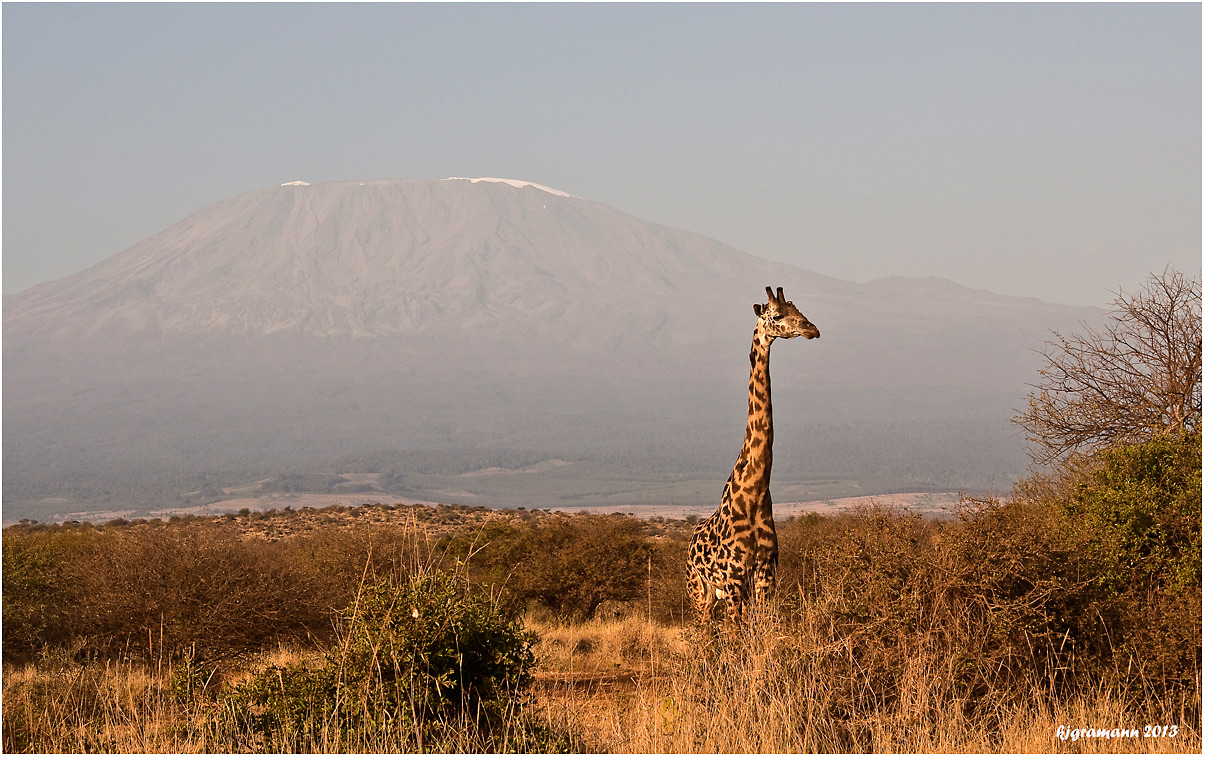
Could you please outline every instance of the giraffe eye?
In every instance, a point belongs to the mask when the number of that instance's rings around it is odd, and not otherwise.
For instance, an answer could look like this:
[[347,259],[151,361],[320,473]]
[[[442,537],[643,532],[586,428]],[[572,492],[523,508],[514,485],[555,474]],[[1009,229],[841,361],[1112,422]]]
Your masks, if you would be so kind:
[[774,315],[773,317],[772,315],[772,320],[777,322],[782,320],[784,316],[782,315]]

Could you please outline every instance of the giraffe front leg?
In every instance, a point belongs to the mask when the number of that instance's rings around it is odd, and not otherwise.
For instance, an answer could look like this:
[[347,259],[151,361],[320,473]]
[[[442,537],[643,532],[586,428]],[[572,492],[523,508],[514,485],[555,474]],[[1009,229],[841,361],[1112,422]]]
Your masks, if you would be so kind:
[[764,556],[760,556],[755,569],[754,582],[755,597],[759,602],[764,600],[774,591],[776,584],[777,550]]
[[722,591],[728,604],[728,616],[731,624],[738,627],[744,624],[746,606],[748,599],[748,583],[744,578],[737,576],[730,576],[724,584]]
[[769,596],[775,590],[778,558],[778,543],[776,531],[772,516],[772,506],[769,492],[767,492],[761,508],[763,515],[759,520],[756,529],[757,544],[754,559],[754,597],[760,601]]

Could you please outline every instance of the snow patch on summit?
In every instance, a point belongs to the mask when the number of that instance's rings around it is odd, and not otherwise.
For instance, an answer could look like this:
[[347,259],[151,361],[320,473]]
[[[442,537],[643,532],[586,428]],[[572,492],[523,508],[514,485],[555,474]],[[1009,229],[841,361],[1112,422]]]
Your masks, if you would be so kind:
[[531,182],[510,179],[485,177],[478,178],[458,177],[450,177],[445,181],[455,181],[466,180],[472,183],[483,182],[503,183],[517,188],[530,187],[558,196],[570,198],[575,197],[571,194],[542,185]]

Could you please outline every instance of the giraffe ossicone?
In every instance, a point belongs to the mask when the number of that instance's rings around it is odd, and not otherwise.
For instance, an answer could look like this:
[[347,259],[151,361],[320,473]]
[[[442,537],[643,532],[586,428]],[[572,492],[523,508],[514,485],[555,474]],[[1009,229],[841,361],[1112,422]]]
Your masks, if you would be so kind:
[[719,509],[696,527],[690,541],[688,561],[688,589],[703,621],[711,620],[716,602],[726,600],[729,618],[735,624],[743,621],[745,607],[751,597],[762,598],[774,589],[778,551],[769,487],[772,463],[773,428],[769,368],[769,353],[772,342],[778,338],[819,338],[820,332],[783,294],[781,286],[776,292],[766,286],[767,303],[752,306],[757,319],[750,356],[750,371],[748,417],[744,445],[723,491]]

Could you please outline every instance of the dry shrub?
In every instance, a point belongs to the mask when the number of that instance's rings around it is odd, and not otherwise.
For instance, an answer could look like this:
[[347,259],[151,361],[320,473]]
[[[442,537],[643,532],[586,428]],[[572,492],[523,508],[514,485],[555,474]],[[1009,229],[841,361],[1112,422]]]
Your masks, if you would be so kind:
[[1049,510],[1023,501],[967,500],[960,511],[960,522],[948,525],[944,544],[952,570],[954,597],[965,620],[961,631],[975,647],[967,652],[973,693],[990,693],[999,698],[1008,693],[1024,693],[1027,686],[1037,682],[1052,686],[1064,684],[1075,670],[1081,638],[1072,632],[1072,624],[1082,621],[1083,582],[1074,548],[1063,537],[1058,520]]
[[647,613],[651,619],[660,623],[682,625],[688,623],[693,617],[695,610],[685,582],[688,552],[687,540],[683,538],[661,538],[654,541]]
[[328,609],[346,607],[364,581],[407,576],[441,565],[447,560],[443,551],[436,549],[422,529],[413,524],[409,527],[364,526],[351,529],[326,529],[302,536],[296,536],[274,544],[289,562],[309,578],[316,593],[315,600]]
[[1074,695],[1103,682],[1136,701],[1153,696],[1175,696],[1200,690],[1195,682],[1200,670],[1200,595],[1197,589],[1135,601],[1131,593],[1101,593],[1097,560],[1058,512],[1044,504],[1019,499],[966,501],[957,521],[928,523],[917,516],[874,506],[832,518],[810,518],[786,524],[779,531],[784,558],[780,575],[782,613],[806,624],[804,650],[833,649],[824,670],[849,712],[905,702],[916,690],[907,683],[922,675],[934,708],[963,710],[969,717],[1012,703],[1040,689],[1055,698]]
[[245,542],[233,528],[215,523],[197,523],[179,526],[130,529],[108,534],[85,547],[70,565],[77,598],[72,631],[89,649],[108,654],[143,655],[152,660],[190,651],[205,659],[216,659],[257,649],[281,640],[305,638],[312,633],[322,633],[330,621],[311,577],[287,561],[281,546]]
[[[797,674],[823,677],[828,708],[842,722],[859,713],[900,706],[962,710],[975,694],[977,672],[982,659],[981,636],[974,634],[966,603],[960,601],[957,571],[943,543],[941,526],[914,515],[870,506],[832,519],[806,519],[788,525],[780,536],[780,549],[792,557],[783,564],[780,614],[793,628],[775,631],[794,652],[779,652],[806,661],[810,668]],[[916,700],[918,690],[911,684],[918,678],[926,679],[923,707]]]
[[482,533],[483,548],[475,559],[493,585],[504,586],[519,603],[536,602],[564,618],[587,619],[605,602],[626,602],[646,596],[649,590],[654,547],[643,533],[643,522],[629,516],[584,514],[568,518],[559,517],[521,525],[493,524]]
[[325,531],[273,541],[245,537],[228,521],[191,520],[168,524],[145,524],[120,528],[60,527],[6,530],[4,541],[4,648],[7,661],[28,660],[47,646],[113,659],[133,656],[155,662],[185,653],[197,659],[218,660],[263,649],[285,641],[325,642],[333,638],[333,610],[350,603],[363,580],[407,575],[439,563],[443,558],[416,529],[375,527]]

